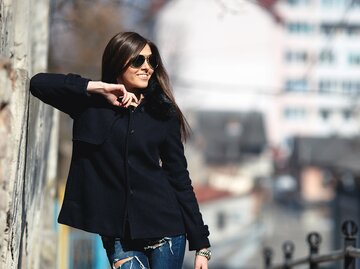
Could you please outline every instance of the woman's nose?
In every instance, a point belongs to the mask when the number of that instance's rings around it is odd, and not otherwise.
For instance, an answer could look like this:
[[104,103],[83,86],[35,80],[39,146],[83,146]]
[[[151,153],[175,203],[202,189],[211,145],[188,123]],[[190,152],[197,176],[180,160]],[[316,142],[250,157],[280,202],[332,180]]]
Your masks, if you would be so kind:
[[145,60],[141,67],[141,69],[149,70],[148,69],[150,68],[149,64],[147,60]]

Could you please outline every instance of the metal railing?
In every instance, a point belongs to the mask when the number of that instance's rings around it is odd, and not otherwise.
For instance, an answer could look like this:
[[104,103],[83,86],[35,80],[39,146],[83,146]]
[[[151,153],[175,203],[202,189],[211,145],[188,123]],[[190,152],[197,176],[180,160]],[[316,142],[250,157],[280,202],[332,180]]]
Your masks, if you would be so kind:
[[307,241],[309,246],[309,256],[292,260],[295,248],[294,243],[290,241],[286,241],[283,245],[284,263],[277,265],[272,265],[273,252],[271,248],[265,248],[263,252],[265,269],[291,269],[301,265],[309,265],[309,269],[320,269],[319,264],[339,261],[343,261],[343,269],[355,269],[355,263],[357,258],[360,258],[360,248],[356,248],[356,236],[358,232],[358,227],[354,221],[348,220],[343,223],[342,228],[342,232],[344,236],[344,245],[343,249],[333,251],[327,254],[319,255],[319,248],[321,241],[321,236],[315,232],[310,233],[307,237]]

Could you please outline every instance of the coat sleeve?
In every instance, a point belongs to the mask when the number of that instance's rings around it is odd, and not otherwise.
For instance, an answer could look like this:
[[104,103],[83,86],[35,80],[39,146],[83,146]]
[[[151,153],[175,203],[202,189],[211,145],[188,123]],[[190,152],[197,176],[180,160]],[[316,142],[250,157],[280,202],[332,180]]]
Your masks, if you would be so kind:
[[59,74],[43,73],[39,73],[32,77],[30,81],[30,92],[36,97],[48,104],[68,114],[73,118],[80,110],[84,105],[87,101],[89,96],[87,93],[87,85],[90,80],[75,74]]
[[209,233],[208,226],[204,224],[193,189],[187,168],[187,162],[184,153],[184,148],[181,140],[180,123],[177,117],[173,117],[168,123],[169,124],[165,141],[161,146],[160,151],[160,155],[163,169],[166,171],[171,185],[175,191],[182,213],[184,219],[188,242],[189,242],[189,250],[198,250],[202,248],[210,247],[209,238],[208,240]]

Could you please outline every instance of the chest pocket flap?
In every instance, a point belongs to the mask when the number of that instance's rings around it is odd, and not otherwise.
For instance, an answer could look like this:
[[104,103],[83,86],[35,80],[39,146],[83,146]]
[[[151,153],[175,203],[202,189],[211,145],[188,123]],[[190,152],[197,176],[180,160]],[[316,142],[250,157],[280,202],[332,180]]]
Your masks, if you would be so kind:
[[121,109],[108,107],[89,107],[82,112],[74,121],[73,128],[73,141],[80,141],[98,145],[103,143],[107,137],[116,118],[123,114]]

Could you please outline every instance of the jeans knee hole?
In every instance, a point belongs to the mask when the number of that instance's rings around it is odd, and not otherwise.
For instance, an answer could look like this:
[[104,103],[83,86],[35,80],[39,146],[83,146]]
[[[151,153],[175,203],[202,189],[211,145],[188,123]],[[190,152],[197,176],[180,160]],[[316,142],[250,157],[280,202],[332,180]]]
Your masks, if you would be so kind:
[[120,269],[122,265],[126,263],[127,262],[131,261],[133,258],[134,257],[129,257],[127,258],[115,261],[113,264],[114,265],[113,268],[116,269]]

